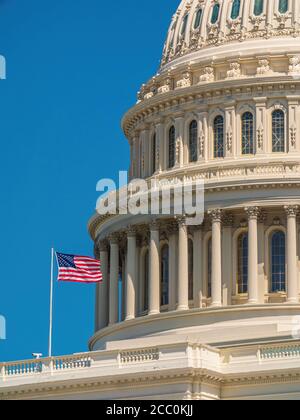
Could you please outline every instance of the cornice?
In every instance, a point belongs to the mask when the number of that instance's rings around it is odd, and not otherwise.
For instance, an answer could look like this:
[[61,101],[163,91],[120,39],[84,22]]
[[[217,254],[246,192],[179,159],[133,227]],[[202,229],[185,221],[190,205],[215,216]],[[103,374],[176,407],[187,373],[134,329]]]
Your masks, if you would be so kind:
[[156,118],[164,113],[172,115],[176,111],[176,107],[180,107],[177,111],[183,112],[185,104],[196,103],[198,107],[204,100],[208,106],[210,101],[216,99],[221,103],[228,101],[232,104],[232,95],[236,98],[241,95],[252,100],[256,95],[259,99],[263,94],[268,98],[272,95],[272,91],[278,93],[280,91],[283,96],[290,95],[291,91],[296,95],[300,95],[300,80],[292,76],[282,75],[273,75],[261,77],[246,77],[229,80],[221,80],[198,85],[194,85],[154,96],[137,104],[126,113],[122,121],[122,127],[127,138],[131,138],[139,125],[145,122],[149,117]]
[[[296,188],[300,187],[300,163],[293,160],[289,162],[276,161],[268,163],[250,162],[240,162],[232,166],[224,164],[220,166],[216,164],[204,165],[196,167],[187,167],[180,170],[161,174],[162,179],[174,178],[190,180],[190,181],[205,180],[205,193],[224,192],[241,190],[281,189],[289,187]],[[97,232],[102,225],[109,221],[120,220],[121,215],[101,215],[95,214],[90,220],[88,227],[89,232],[92,239],[96,241]]]

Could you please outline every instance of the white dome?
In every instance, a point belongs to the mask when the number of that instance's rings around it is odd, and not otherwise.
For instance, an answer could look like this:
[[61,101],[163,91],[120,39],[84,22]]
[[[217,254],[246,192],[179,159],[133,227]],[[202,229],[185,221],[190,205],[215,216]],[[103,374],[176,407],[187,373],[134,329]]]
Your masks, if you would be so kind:
[[[172,61],[192,53],[206,51],[213,46],[218,46],[226,44],[235,44],[232,49],[237,50],[236,43],[259,40],[257,39],[271,40],[275,38],[299,38],[300,32],[300,5],[299,0],[182,0],[172,20],[166,42],[162,60],[163,66]],[[263,43],[267,49],[272,45],[276,47],[276,43]],[[214,48],[213,54],[217,53]],[[299,39],[295,40],[299,44]],[[250,43],[249,48],[253,48]]]

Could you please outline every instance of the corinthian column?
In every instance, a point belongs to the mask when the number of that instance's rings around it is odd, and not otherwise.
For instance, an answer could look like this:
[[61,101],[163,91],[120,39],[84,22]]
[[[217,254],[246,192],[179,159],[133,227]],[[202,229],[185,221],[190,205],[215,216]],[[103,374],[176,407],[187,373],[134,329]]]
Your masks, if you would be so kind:
[[178,304],[177,311],[189,310],[189,301],[188,290],[189,288],[188,279],[188,232],[186,222],[184,218],[179,220],[179,231],[178,254],[178,276],[179,274],[178,283]]
[[287,288],[287,292],[288,298],[287,299],[288,303],[293,304],[299,302],[298,289],[298,280],[297,257],[297,226],[296,219],[298,211],[298,206],[286,206],[285,208],[287,216]]
[[137,283],[136,279],[137,269],[137,262],[136,255],[137,257],[136,236],[136,231],[131,228],[128,230],[127,239],[128,243],[127,250],[127,264],[126,287],[126,314],[125,318],[127,321],[135,318],[136,314],[136,295]]
[[100,251],[101,273],[102,271],[103,280],[101,284],[97,284],[96,308],[96,323],[95,327],[96,331],[100,330],[104,328],[108,325],[108,286],[109,282],[108,275],[108,245],[106,241],[101,241],[99,247]]
[[212,307],[222,307],[222,273],[221,268],[222,264],[221,251],[221,223],[222,211],[219,209],[209,211],[212,222]]
[[248,291],[249,297],[248,304],[258,304],[258,217],[260,212],[258,207],[250,207],[245,209],[248,215]]
[[110,238],[110,274],[109,297],[109,324],[112,325],[117,323],[119,319],[118,318],[119,310],[118,312],[119,306],[119,293],[118,289],[119,273],[119,239],[117,235],[112,235]]
[[159,227],[158,223],[154,222],[150,225],[150,271],[149,294],[149,315],[154,315],[160,313],[160,267],[159,248],[160,244],[159,231]]

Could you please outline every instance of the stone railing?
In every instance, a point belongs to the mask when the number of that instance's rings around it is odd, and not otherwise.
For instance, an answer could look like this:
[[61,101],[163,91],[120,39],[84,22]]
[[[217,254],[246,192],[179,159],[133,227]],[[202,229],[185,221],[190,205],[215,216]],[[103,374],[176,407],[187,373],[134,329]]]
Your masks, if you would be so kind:
[[259,349],[259,358],[261,361],[276,360],[280,359],[280,360],[288,358],[299,358],[300,356],[300,343],[296,343],[298,344],[290,345],[282,345],[266,347],[263,347]]
[[44,373],[53,373],[61,371],[84,368],[90,368],[92,361],[91,357],[87,355],[79,355],[77,356],[56,357],[50,358],[46,358],[35,360],[29,360],[16,362],[4,363],[0,363],[0,381],[3,380],[4,381],[9,378],[17,377],[22,376],[30,376],[39,374]]
[[144,362],[151,361],[159,360],[159,350],[157,349],[147,349],[145,350],[132,351],[124,352],[120,353],[120,363],[121,365],[125,364],[131,364]]

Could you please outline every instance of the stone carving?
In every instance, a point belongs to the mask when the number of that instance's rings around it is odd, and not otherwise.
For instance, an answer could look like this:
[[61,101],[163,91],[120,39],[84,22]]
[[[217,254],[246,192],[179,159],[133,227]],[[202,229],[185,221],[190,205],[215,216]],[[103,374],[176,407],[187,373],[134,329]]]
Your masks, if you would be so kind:
[[259,213],[260,215],[260,211],[259,207],[247,207],[249,208],[245,208],[246,213],[248,214],[248,218],[251,219],[258,219]]
[[214,73],[214,68],[212,67],[205,67],[203,71],[203,73],[199,78],[199,83],[201,83],[214,82],[215,78]]
[[295,57],[290,57],[289,62],[289,75],[300,75],[300,57],[298,56],[293,56]]
[[208,211],[208,215],[209,215],[212,222],[221,222],[222,220],[222,213],[223,213],[221,209],[212,209]]
[[192,84],[192,75],[190,71],[185,71],[187,72],[183,73],[183,78],[181,80],[177,81],[176,88],[179,89],[190,87]]
[[262,125],[261,124],[257,130],[257,145],[259,150],[262,150],[263,146],[264,134],[264,129]]
[[296,217],[298,213],[299,209],[299,206],[297,205],[288,205],[290,206],[285,206],[284,208],[288,217]]
[[203,128],[200,132],[199,139],[199,154],[202,158],[204,156],[204,152],[205,138],[205,134]]
[[226,134],[226,141],[227,151],[230,152],[232,151],[233,137],[233,132],[232,127],[229,127]]
[[290,143],[293,148],[296,146],[297,133],[297,129],[295,124],[293,124],[290,128]]
[[241,75],[241,65],[237,62],[234,62],[230,63],[230,70],[227,71],[227,79],[232,79],[239,78]]
[[268,60],[266,59],[261,59],[263,60],[259,60],[258,65],[257,72],[257,76],[260,76],[265,75],[271,71],[270,64]]

